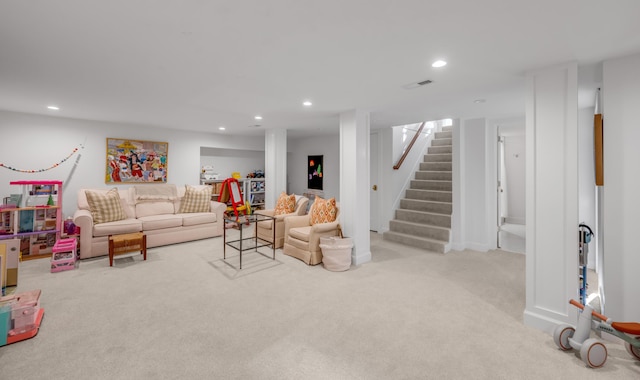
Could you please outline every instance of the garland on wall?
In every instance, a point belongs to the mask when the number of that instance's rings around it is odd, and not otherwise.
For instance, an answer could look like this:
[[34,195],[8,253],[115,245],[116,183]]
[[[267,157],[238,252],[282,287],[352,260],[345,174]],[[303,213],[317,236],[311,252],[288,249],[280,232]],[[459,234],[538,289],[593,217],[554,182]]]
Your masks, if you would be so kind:
[[66,161],[79,151],[79,150],[84,148],[83,144],[80,144],[78,147],[74,148],[72,152],[66,156],[66,157],[59,161],[46,168],[38,169],[21,169],[10,166],[0,162],[0,167],[11,170],[16,172],[27,173],[35,173],[44,172],[53,169],[57,167]]

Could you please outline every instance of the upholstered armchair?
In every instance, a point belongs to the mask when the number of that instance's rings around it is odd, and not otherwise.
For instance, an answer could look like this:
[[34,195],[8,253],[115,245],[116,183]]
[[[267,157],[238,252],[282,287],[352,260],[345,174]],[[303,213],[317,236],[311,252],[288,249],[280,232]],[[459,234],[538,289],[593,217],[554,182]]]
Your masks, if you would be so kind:
[[284,225],[284,229],[285,239],[283,249],[283,253],[297,258],[310,265],[316,265],[322,262],[322,253],[320,247],[320,237],[339,236],[339,204],[333,199],[326,200],[317,197],[315,201],[312,205],[307,215],[299,216],[292,216],[285,218]]
[[263,221],[257,223],[257,237],[267,241],[272,242],[273,238],[273,230],[275,226],[275,248],[281,248],[284,243],[285,230],[284,223],[285,218],[291,216],[298,216],[306,214],[309,200],[307,197],[295,195],[295,206],[294,211],[286,213],[277,212],[277,209],[263,210],[258,210],[253,213],[257,214],[261,214],[273,217],[276,219],[275,220]]

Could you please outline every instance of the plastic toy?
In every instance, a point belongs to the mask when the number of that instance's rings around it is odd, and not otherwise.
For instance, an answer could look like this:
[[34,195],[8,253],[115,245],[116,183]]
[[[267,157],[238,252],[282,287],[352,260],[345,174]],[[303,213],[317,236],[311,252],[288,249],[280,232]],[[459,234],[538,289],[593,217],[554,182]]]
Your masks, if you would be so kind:
[[573,299],[568,302],[582,310],[579,317],[577,328],[564,324],[558,325],[555,329],[553,335],[554,342],[560,349],[565,350],[574,349],[579,351],[581,359],[590,367],[595,368],[601,367],[605,364],[607,357],[607,350],[604,344],[595,339],[589,337],[591,330],[607,332],[621,339],[625,342],[625,347],[628,353],[636,359],[640,361],[640,323],[630,322],[613,322],[605,316],[596,312],[589,306],[584,306]]

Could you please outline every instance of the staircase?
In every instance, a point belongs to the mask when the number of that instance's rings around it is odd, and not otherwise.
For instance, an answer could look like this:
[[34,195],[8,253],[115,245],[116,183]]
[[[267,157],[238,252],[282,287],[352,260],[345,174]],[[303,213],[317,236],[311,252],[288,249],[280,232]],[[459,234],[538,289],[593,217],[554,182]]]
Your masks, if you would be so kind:
[[400,208],[396,210],[396,218],[390,221],[390,230],[384,233],[384,239],[441,253],[447,252],[450,248],[452,201],[452,134],[451,127],[443,127],[442,132],[436,132],[426,155],[409,187],[406,191],[405,197],[400,202]]

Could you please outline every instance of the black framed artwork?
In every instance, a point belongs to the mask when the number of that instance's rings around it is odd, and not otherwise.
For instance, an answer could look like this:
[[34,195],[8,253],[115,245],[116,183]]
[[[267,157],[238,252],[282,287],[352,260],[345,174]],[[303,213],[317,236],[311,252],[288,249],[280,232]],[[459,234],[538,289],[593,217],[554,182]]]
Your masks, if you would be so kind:
[[315,155],[313,156],[308,156],[308,189],[323,190],[323,155]]

